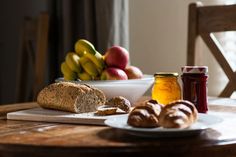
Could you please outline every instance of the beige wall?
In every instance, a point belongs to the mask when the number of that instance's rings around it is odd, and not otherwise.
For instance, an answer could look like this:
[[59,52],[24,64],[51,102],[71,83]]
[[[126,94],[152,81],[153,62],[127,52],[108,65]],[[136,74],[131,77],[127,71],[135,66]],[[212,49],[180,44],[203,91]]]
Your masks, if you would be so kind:
[[[135,65],[141,68],[144,73],[151,74],[162,71],[169,71],[180,72],[181,66],[185,65],[186,61],[187,28],[187,23],[188,3],[195,1],[193,0],[129,0],[130,14],[130,48],[131,64]],[[205,61],[201,64],[209,66],[209,75],[210,75],[208,83],[209,85],[209,95],[217,95],[224,85],[223,81],[227,78],[220,79],[214,76],[219,76],[219,74],[224,74],[217,64],[214,59],[208,59],[213,57],[205,52],[203,57],[206,57]],[[217,0],[203,0],[203,3],[208,5],[213,4],[217,2]],[[208,49],[202,44],[199,46],[205,51]]]
[[183,1],[173,0],[130,0],[130,46],[131,64],[134,64],[140,67],[145,73],[152,74],[158,71],[179,71],[181,66],[185,64],[186,56],[185,54],[186,50],[186,36],[187,22],[186,24],[187,16],[187,3]]

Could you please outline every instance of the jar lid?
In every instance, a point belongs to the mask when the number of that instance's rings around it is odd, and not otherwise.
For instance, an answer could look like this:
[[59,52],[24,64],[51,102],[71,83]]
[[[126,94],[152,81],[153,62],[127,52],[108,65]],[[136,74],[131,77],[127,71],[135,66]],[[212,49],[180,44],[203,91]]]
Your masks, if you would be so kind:
[[208,71],[208,67],[206,66],[183,66],[182,68],[181,66],[181,71],[184,73],[207,73]]
[[178,77],[178,73],[174,72],[158,72],[154,74],[154,77]]

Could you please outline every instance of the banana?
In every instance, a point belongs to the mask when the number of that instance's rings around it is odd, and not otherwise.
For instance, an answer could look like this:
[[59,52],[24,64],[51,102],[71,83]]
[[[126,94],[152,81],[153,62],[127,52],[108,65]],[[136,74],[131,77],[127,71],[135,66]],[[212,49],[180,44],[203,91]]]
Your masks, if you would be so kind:
[[92,76],[90,76],[87,72],[83,71],[85,72],[78,73],[78,75],[79,79],[84,81],[88,80],[92,80]]
[[81,57],[79,61],[84,70],[85,71],[90,75],[94,77],[98,75],[99,73],[94,63],[89,60],[89,59],[85,57]]
[[88,41],[84,39],[82,39],[78,40],[75,44],[75,51],[79,56],[83,56],[85,51],[86,52],[93,54],[91,55],[95,55],[96,53],[95,46],[94,48],[93,44]]
[[76,73],[72,71],[66,63],[67,62],[63,62],[61,65],[61,71],[63,74],[65,80],[74,80],[78,77],[76,77]]
[[77,79],[75,78],[77,77],[64,75],[63,78],[64,76],[64,80],[68,81],[73,80]]
[[94,55],[93,55],[90,53],[85,52],[84,55],[84,57],[88,58],[89,60],[93,62],[96,66],[98,71],[100,72],[98,73],[101,73],[105,66],[104,60],[102,55],[98,52],[96,50],[96,54]]
[[81,71],[81,67],[79,61],[80,58],[76,53],[70,52],[66,55],[65,63],[66,61],[66,63],[72,71],[79,73]]

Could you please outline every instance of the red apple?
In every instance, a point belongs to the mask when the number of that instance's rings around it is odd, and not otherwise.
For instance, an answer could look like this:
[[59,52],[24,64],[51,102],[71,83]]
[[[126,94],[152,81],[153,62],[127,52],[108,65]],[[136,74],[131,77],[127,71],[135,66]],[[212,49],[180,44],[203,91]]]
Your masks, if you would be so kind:
[[108,67],[110,68],[106,68],[102,73],[101,76],[101,80],[127,80],[128,78],[126,74],[123,70],[119,69],[120,68]]
[[124,48],[120,46],[114,46],[110,48],[109,48],[106,52],[104,56],[105,63],[106,63],[108,67],[114,67],[124,70],[127,65],[129,61],[129,52]]
[[143,77],[143,73],[142,72],[138,67],[134,66],[128,66],[124,69],[126,70],[124,70],[128,77],[128,79],[139,79]]

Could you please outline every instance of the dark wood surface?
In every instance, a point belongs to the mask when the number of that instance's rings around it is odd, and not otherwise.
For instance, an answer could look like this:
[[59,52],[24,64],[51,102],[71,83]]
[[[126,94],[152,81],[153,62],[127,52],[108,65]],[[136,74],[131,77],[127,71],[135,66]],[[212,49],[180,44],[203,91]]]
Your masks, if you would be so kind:
[[[132,136],[122,131],[104,126],[80,125],[65,124],[36,122],[24,121],[0,120],[0,156],[58,156],[56,157],[68,156],[72,157],[77,156],[126,156],[130,155],[135,156],[144,156],[148,157],[153,156],[236,156],[236,100],[230,99],[210,99],[209,102],[210,113],[213,113],[223,118],[223,122],[216,125],[197,136],[168,138],[147,138]],[[21,105],[25,107],[26,105],[34,107],[38,105],[35,103],[28,103],[24,104],[17,104],[13,105],[18,111]],[[9,106],[13,110],[9,105],[0,106],[0,112],[3,113],[4,109],[9,110]]]
[[227,84],[221,92],[219,96],[222,97],[230,97],[232,93],[236,90],[236,73],[233,69],[229,62],[225,56],[224,48],[217,39],[213,33],[217,32],[236,31],[236,5],[223,5],[205,6],[199,2],[194,2],[189,5],[188,20],[188,31],[187,54],[187,65],[195,65],[196,63],[197,47],[199,42],[198,38],[201,37],[220,66],[228,78]]

